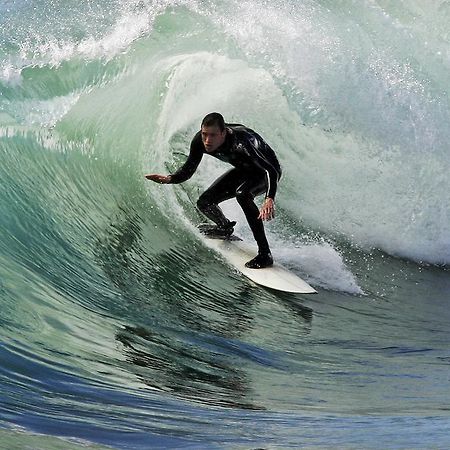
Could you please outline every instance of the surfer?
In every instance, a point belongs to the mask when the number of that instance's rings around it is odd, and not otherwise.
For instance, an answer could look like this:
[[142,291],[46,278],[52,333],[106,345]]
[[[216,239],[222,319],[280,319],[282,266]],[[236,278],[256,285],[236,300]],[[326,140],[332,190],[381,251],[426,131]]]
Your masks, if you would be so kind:
[[[208,234],[223,237],[230,237],[234,230],[235,221],[231,221],[225,217],[218,204],[235,197],[243,210],[258,246],[258,255],[246,263],[246,267],[255,269],[267,267],[274,263],[265,233],[263,221],[274,219],[274,201],[278,183],[281,176],[281,168],[275,153],[265,141],[254,131],[240,124],[226,124],[221,114],[214,112],[205,116],[201,124],[201,129],[192,139],[189,156],[184,165],[174,173],[170,175],[147,174],[146,178],[158,183],[181,183],[192,177],[205,153],[215,157],[230,164],[234,167],[216,180],[198,199],[197,206],[202,213],[216,224],[209,227]],[[254,197],[265,193],[265,199],[260,210],[255,203]]]

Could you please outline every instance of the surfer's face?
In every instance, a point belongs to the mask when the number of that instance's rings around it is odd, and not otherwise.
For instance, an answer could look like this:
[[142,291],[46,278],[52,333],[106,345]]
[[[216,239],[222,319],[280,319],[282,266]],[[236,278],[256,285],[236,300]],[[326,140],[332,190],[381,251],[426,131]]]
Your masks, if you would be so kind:
[[226,135],[226,130],[222,131],[220,129],[218,126],[202,126],[201,131],[202,141],[207,152],[213,152],[224,143]]

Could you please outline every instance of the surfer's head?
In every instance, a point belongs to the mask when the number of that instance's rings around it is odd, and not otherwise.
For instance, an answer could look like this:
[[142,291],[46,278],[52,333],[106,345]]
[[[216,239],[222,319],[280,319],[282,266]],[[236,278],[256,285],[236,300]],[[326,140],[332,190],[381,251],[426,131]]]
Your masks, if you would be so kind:
[[223,117],[220,113],[214,112],[207,114],[204,118],[203,118],[201,126],[210,127],[215,126],[219,128],[222,133],[225,129],[225,122]]
[[204,117],[201,126],[201,133],[202,141],[207,152],[213,152],[224,143],[226,137],[226,133],[225,122],[223,117],[220,113],[214,112]]

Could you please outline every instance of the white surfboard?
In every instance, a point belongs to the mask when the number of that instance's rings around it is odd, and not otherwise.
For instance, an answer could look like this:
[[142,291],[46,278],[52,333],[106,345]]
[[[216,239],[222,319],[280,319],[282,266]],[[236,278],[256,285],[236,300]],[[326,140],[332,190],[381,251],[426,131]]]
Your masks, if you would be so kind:
[[238,238],[234,240],[204,237],[207,245],[219,253],[234,267],[251,280],[257,284],[269,288],[285,292],[305,294],[318,292],[301,278],[286,268],[277,263],[270,267],[261,269],[251,269],[245,267],[245,263],[251,259],[257,254],[256,249],[246,243]]

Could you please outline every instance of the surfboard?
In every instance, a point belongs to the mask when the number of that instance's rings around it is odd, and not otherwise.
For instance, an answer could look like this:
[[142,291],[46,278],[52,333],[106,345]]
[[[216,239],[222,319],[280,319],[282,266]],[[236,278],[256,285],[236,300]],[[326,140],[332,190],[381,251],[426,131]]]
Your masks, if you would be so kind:
[[291,271],[280,264],[275,262],[273,266],[267,268],[257,269],[246,268],[245,263],[254,257],[257,252],[255,248],[245,242],[237,236],[233,235],[228,238],[221,238],[202,235],[205,239],[207,246],[211,248],[223,256],[226,261],[245,276],[255,283],[261,286],[272,289],[285,292],[303,294],[317,293],[317,291],[301,278]]

